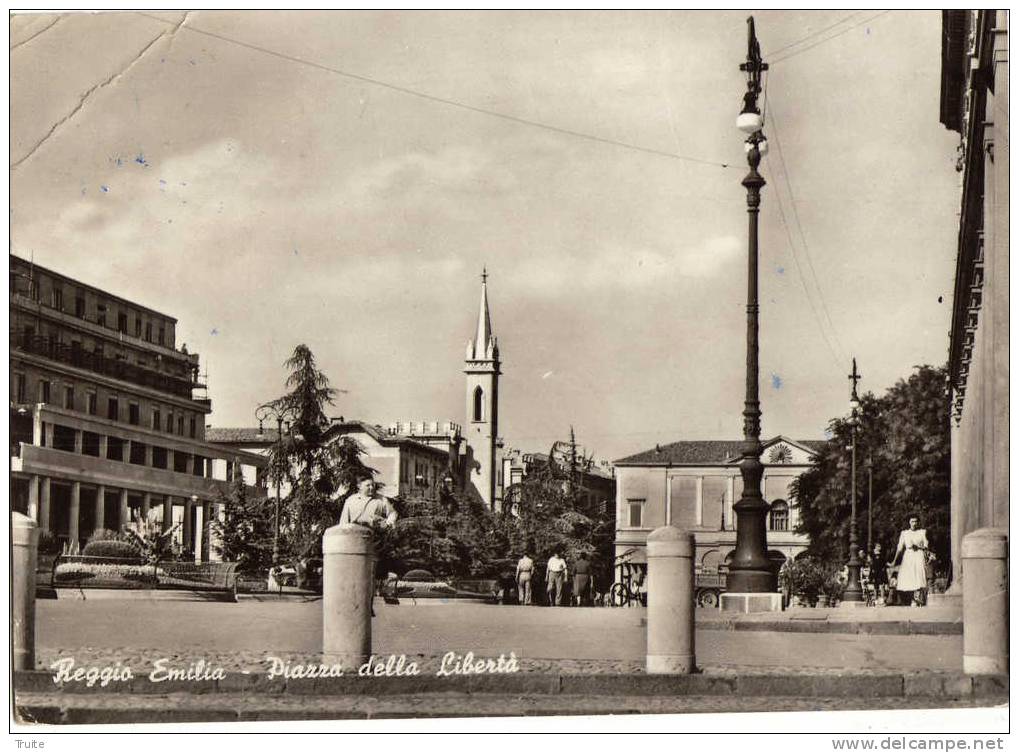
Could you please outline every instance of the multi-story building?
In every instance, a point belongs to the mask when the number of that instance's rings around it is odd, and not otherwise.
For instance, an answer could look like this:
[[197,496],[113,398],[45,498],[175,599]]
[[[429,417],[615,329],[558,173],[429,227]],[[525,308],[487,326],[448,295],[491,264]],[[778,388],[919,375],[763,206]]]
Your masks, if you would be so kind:
[[[577,497],[582,509],[591,515],[604,516],[610,519],[615,518],[616,494],[616,481],[613,467],[608,462],[594,463],[582,458],[576,470],[576,480],[579,491]],[[512,491],[515,486],[522,483],[529,475],[547,467],[550,455],[546,453],[527,453],[514,449],[507,449],[501,459],[502,465],[499,477],[500,483],[500,498],[512,504]],[[560,458],[556,458],[558,465],[565,470],[569,465]],[[557,442],[555,447],[566,446],[566,442]]]
[[1007,533],[1009,521],[1009,127],[1008,10],[950,10],[943,13],[940,121],[960,136],[957,168],[960,173],[960,217],[948,365],[951,400],[951,526],[953,582],[948,594],[961,596],[965,576],[961,572],[961,539],[978,528],[996,527]]
[[[681,441],[648,450],[616,461],[616,557],[626,556],[629,563],[640,566],[646,564],[646,538],[653,530],[662,526],[673,525],[693,532],[696,546],[695,563],[701,572],[714,573],[727,566],[736,543],[736,535],[733,505],[741,497],[743,485],[739,465],[742,441]],[[796,506],[791,504],[790,483],[810,467],[812,457],[824,443],[820,441],[796,441],[778,436],[762,443],[764,471],[762,492],[769,505],[767,540],[769,555],[778,565],[804,551],[809,543],[806,537],[794,532],[798,521]]]
[[[327,443],[347,436],[358,442],[365,451],[362,462],[376,471],[375,479],[381,484],[380,493],[385,496],[406,499],[418,497],[436,498],[443,484],[454,483],[461,439],[459,425],[449,422],[397,423],[386,429],[366,422],[339,417],[332,419],[324,438]],[[210,428],[205,435],[208,441],[218,446],[265,455],[277,440],[277,430],[273,428]],[[280,491],[285,497],[289,490],[285,485]]]
[[263,458],[205,442],[205,417],[211,410],[210,400],[192,396],[200,385],[198,356],[176,346],[176,319],[11,255],[10,260],[10,370],[11,494],[13,508],[34,517],[42,531],[50,531],[61,542],[82,544],[95,529],[119,529],[138,514],[149,516],[151,509],[160,508],[165,529],[180,521],[178,536],[183,547],[202,560],[211,558],[209,529],[218,492],[226,489],[236,473],[253,485]]

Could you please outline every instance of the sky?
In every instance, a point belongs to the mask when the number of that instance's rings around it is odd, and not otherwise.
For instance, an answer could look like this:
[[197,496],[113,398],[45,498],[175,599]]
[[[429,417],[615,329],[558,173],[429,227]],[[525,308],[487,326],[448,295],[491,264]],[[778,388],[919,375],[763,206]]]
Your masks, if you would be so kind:
[[[178,342],[201,354],[217,426],[251,426],[255,405],[284,393],[283,361],[298,343],[306,343],[340,394],[329,413],[374,422],[465,419],[464,348],[475,327],[481,270],[487,266],[490,310],[503,361],[499,432],[508,447],[541,452],[574,428],[579,442],[599,459],[613,460],[669,441],[741,437],[745,359],[747,228],[743,135],[734,127],[745,86],[746,12],[199,11],[11,16],[10,252],[178,318]],[[862,391],[881,393],[920,364],[946,361],[960,190],[954,165],[957,137],[939,124],[940,12],[760,11],[754,15],[768,70],[760,246],[762,435],[821,439],[830,418],[848,411],[850,358],[858,358]]]

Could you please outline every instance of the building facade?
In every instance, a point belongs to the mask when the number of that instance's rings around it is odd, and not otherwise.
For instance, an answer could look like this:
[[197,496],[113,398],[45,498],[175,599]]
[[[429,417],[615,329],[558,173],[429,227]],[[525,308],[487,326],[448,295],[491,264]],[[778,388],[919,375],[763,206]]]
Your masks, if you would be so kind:
[[[437,499],[441,486],[454,483],[461,438],[459,425],[451,422],[395,423],[388,429],[362,421],[333,418],[325,434],[325,442],[332,442],[346,436],[358,442],[365,451],[362,462],[375,471],[380,493],[388,497]],[[211,428],[207,429],[207,440],[217,446],[265,455],[277,441],[277,430],[273,428]],[[280,495],[286,497],[290,490],[284,484]]]
[[940,122],[960,136],[957,167],[961,177],[960,218],[949,350],[949,387],[951,398],[951,502],[953,583],[949,593],[961,595],[961,540],[968,532],[985,527],[1008,529],[1009,399],[1009,129],[1008,10],[952,10],[943,12]]
[[[736,542],[735,519],[732,506],[742,495],[742,480],[739,468],[742,441],[682,441],[662,446],[616,461],[616,557],[635,565],[646,565],[646,537],[656,528],[670,525],[693,531],[695,540],[695,563],[700,573],[716,573],[726,568]],[[796,508],[791,501],[790,486],[793,480],[810,467],[812,458],[823,442],[792,440],[779,436],[763,442],[763,496],[770,506],[767,535],[769,553],[777,564],[806,550],[808,539],[794,532],[798,519]]]
[[41,530],[50,532],[61,542],[80,547],[95,529],[119,529],[135,517],[160,509],[165,528],[181,522],[177,537],[183,548],[202,561],[212,557],[209,529],[219,491],[225,491],[237,473],[253,485],[264,459],[247,453],[229,451],[205,441],[205,417],[211,410],[210,400],[192,396],[198,388],[199,357],[175,346],[176,319],[11,255],[10,260],[10,373],[11,495],[13,508],[34,518]]
[[[582,508],[590,514],[614,518],[616,506],[616,482],[614,468],[608,462],[596,463],[582,462],[577,469],[577,483],[580,489],[578,500]],[[523,482],[528,475],[546,467],[549,461],[549,454],[523,452],[516,449],[507,449],[501,457],[500,488],[500,499],[512,504],[511,498],[513,488]],[[567,443],[555,443],[562,446]]]

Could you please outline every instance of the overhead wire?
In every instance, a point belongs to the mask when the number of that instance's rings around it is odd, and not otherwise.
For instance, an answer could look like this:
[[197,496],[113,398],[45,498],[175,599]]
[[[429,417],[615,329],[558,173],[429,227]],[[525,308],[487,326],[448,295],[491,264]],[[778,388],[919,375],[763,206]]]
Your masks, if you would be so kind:
[[776,151],[781,167],[781,174],[788,192],[791,210],[802,246],[803,253],[815,287],[817,291],[821,309],[830,329],[831,335],[838,350],[843,364],[849,359],[845,348],[839,337],[827,306],[822,288],[812,260],[802,223],[800,219],[789,171],[785,161],[775,113],[773,107],[764,114],[769,119],[772,126],[771,130],[776,146]]
[[787,60],[804,53],[820,45],[833,40],[855,29],[891,12],[891,10],[884,10],[846,28],[841,30],[837,33],[820,40],[808,46],[791,52],[783,56],[780,56],[770,61],[770,65],[774,65]]
[[854,12],[823,28],[809,34],[795,41],[775,50],[770,50],[762,55],[765,58],[770,58],[790,49],[806,42],[826,32],[847,21],[855,16],[859,15],[862,11],[854,11]]
[[[469,104],[465,102],[431,94],[334,67],[267,48],[187,24],[179,29],[212,38],[293,63],[306,66],[357,81],[436,103],[564,135],[639,152],[724,169],[740,169],[738,165],[729,164],[720,160],[712,160],[675,153],[599,136]],[[140,11],[141,16],[172,26],[176,23]]]

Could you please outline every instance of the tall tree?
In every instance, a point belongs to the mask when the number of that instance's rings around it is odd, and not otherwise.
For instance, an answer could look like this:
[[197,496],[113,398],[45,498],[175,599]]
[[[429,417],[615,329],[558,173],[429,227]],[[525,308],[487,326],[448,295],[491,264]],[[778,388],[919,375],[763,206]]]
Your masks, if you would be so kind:
[[[857,529],[861,547],[866,545],[867,505],[867,473],[865,458],[872,458],[873,488],[873,536],[889,556],[910,515],[919,514],[933,549],[944,567],[949,563],[949,515],[950,475],[949,404],[945,389],[946,370],[925,365],[916,368],[911,376],[898,382],[879,398],[870,393],[861,396],[861,419],[857,433]],[[800,513],[797,531],[810,536],[810,552],[823,560],[841,562],[848,558],[851,480],[850,427],[845,418],[834,418],[829,424],[831,440],[817,455],[812,467],[793,483],[793,497]]]
[[363,464],[364,448],[351,438],[343,437],[327,443],[327,431],[330,422],[326,414],[327,406],[332,405],[338,391],[330,385],[328,377],[319,370],[311,350],[301,343],[283,365],[291,371],[286,382],[289,391],[272,403],[294,417],[270,455],[270,473],[287,482],[290,490],[284,505],[281,525],[285,532],[286,550],[294,561],[320,555],[322,537],[326,529],[338,522],[344,499],[356,490],[356,478],[362,474],[374,474],[374,470]]

